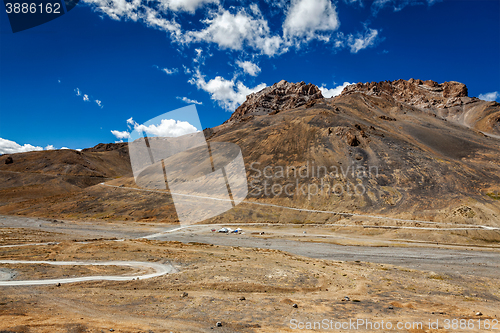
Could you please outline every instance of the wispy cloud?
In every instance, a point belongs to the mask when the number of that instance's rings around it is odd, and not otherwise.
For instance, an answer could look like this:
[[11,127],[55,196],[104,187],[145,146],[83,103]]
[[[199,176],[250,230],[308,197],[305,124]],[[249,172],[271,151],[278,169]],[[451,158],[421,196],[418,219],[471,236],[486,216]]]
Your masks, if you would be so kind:
[[203,49],[199,48],[197,48],[193,51],[195,51],[195,57],[193,58],[193,62],[199,64],[204,65],[205,61],[205,56],[203,52]]
[[166,68],[160,68],[159,66],[155,65],[153,65],[153,67],[167,74],[167,75],[171,75],[175,74],[179,72],[178,68],[170,68],[172,69]]
[[369,28],[366,28],[365,32],[356,34],[356,36],[352,35],[352,34],[347,37],[347,44],[349,47],[351,53],[357,53],[361,50],[374,46],[377,40],[378,34],[378,30]]
[[379,13],[378,12],[385,8],[391,8],[395,12],[401,11],[403,9],[408,6],[426,5],[431,6],[444,0],[374,0],[371,6],[372,15],[375,16]]
[[185,65],[182,65],[184,72],[184,74],[192,74],[192,69],[191,69]]
[[480,99],[487,101],[497,101],[495,100],[499,99],[500,95],[498,91],[493,91],[495,92],[484,93],[486,94],[481,94],[477,97]]
[[257,65],[256,64],[249,61],[236,61],[236,63],[239,67],[243,69],[244,72],[252,76],[256,76],[261,72],[261,68]]
[[[76,96],[81,96],[84,102],[90,102],[90,96],[87,94],[82,93],[82,92],[78,87],[74,89]],[[95,99],[94,102],[101,108],[103,108],[104,107],[101,100]]]
[[184,102],[189,104],[193,104],[202,105],[203,103],[196,100],[190,99],[186,97],[182,97],[178,96],[176,98],[183,101]]
[[178,71],[178,69],[177,68],[167,69],[169,68],[164,68],[161,70],[167,74],[167,75],[171,75],[177,73]]
[[344,3],[352,5],[357,5],[361,7],[365,7],[364,6],[363,0],[343,0]]

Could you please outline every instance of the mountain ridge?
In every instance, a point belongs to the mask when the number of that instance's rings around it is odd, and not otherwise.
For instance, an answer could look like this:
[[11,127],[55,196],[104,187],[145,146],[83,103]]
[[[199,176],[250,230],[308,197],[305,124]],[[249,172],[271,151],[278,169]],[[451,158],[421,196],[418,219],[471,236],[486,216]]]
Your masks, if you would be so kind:
[[[495,126],[487,125],[500,114],[499,103],[483,101],[466,96],[466,86],[459,83],[439,84],[429,81],[403,81],[348,85],[340,95],[333,98],[324,98],[313,84],[280,82],[279,86],[249,96],[232,120],[203,131],[209,142],[233,142],[241,148],[247,171],[249,186],[248,201],[258,201],[286,206],[424,220],[499,224],[500,206],[496,193],[500,192],[500,150],[498,140],[482,133],[495,133]],[[101,144],[80,152],[41,152],[12,155],[13,163],[5,165],[6,155],[0,157],[0,177],[11,178],[0,191],[0,213],[50,216],[63,213],[81,218],[104,217],[114,219],[173,221],[175,214],[171,200],[164,196],[104,187],[96,183],[104,180],[111,185],[136,187],[130,171],[126,143],[116,144]],[[254,170],[281,167],[296,170],[308,165],[324,166],[334,170],[345,170],[349,167],[377,168],[378,174],[366,177],[357,177],[349,172],[333,174],[317,174],[293,180],[277,177],[270,179],[276,187],[292,186],[297,187],[328,182],[333,185],[344,186],[360,185],[366,191],[361,195],[303,195],[296,191],[292,197],[283,194],[268,196],[261,190],[268,179]],[[66,167],[65,163],[76,164],[83,158],[96,163],[101,159],[109,160],[105,166],[111,172],[101,172],[107,179],[89,181],[88,186],[71,187],[57,197],[53,190],[45,195],[41,190],[35,195],[25,194],[29,186],[39,186],[43,179],[34,179],[23,169],[35,167],[44,158],[45,167],[36,170],[44,175],[51,169],[60,174],[66,170],[80,170],[74,167]],[[246,210],[238,206],[213,221],[289,221],[297,218],[292,214]],[[422,93],[429,103],[429,95],[437,101],[427,109],[411,100],[423,100]],[[263,105],[270,110],[259,114],[251,109]],[[448,100],[459,98],[459,105],[445,107]],[[335,221],[340,217],[328,216],[320,219],[325,223]],[[312,213],[302,218],[316,221],[319,217]],[[17,171],[15,183],[11,171]]]
[[[497,102],[484,101],[477,98],[468,96],[468,89],[465,84],[454,81],[448,81],[441,84],[431,80],[410,79],[406,80],[401,79],[392,81],[357,83],[345,87],[339,96],[333,98],[359,93],[371,96],[392,98],[395,102],[403,103],[416,108],[423,112],[464,126],[473,128],[490,135],[500,136],[500,112],[496,109],[489,110],[488,108],[499,106]],[[250,119],[255,116],[272,115],[288,109],[296,108],[304,105],[311,106],[324,98],[319,88],[313,84],[303,82],[293,83],[282,80],[281,81],[248,96],[245,102],[240,105],[226,122],[213,128],[215,129]],[[211,134],[215,131],[208,129]]]

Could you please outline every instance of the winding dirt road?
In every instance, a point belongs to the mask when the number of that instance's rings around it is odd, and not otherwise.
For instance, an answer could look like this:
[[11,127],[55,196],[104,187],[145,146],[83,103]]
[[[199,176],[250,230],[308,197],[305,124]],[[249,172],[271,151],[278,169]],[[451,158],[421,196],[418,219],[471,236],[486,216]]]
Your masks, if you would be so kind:
[[38,261],[16,260],[0,260],[0,264],[44,264],[60,266],[63,265],[84,265],[107,266],[122,266],[133,267],[142,269],[147,268],[154,269],[153,273],[141,275],[126,275],[104,276],[88,276],[69,278],[35,280],[0,281],[0,286],[15,286],[42,285],[63,284],[68,283],[92,281],[129,281],[139,279],[139,280],[148,279],[164,275],[170,273],[177,271],[172,265],[149,262],[123,261],[107,261],[99,262],[77,261]]

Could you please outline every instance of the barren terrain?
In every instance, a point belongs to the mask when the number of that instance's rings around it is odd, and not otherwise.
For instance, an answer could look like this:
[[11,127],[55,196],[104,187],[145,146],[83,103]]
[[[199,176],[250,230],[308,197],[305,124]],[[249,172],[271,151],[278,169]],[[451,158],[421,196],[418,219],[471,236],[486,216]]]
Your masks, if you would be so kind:
[[[395,330],[401,332],[464,332],[472,330],[444,330],[444,320],[453,318],[480,319],[499,318],[500,296],[498,273],[500,266],[499,250],[485,247],[427,246],[411,247],[400,242],[389,242],[381,247],[372,240],[367,240],[368,247],[336,245],[315,241],[290,241],[288,229],[262,225],[245,228],[244,235],[214,233],[209,225],[177,230],[179,226],[135,225],[110,226],[88,223],[63,221],[59,234],[40,230],[49,228],[54,222],[46,220],[4,217],[1,221],[3,225],[23,223],[24,228],[1,229],[10,236],[2,244],[0,260],[8,259],[42,261],[107,261],[112,260],[168,263],[176,267],[176,272],[151,279],[119,282],[101,281],[42,286],[2,287],[0,328],[15,332],[97,332],[113,330],[120,332],[206,332],[216,330],[220,332],[281,332],[292,331],[290,320],[307,321],[363,319],[397,322],[424,322],[440,320],[440,330],[419,329]],[[80,268],[50,270],[44,265],[2,265],[3,269],[30,273],[32,279],[94,274]],[[125,240],[87,239],[92,231],[95,236],[105,230],[106,236],[130,234]],[[56,238],[60,241],[56,244],[7,247],[20,238],[40,243],[53,242]],[[312,226],[299,226],[302,235],[325,232]],[[162,230],[165,234],[154,240],[134,237]],[[117,274],[121,268],[99,268],[99,274]],[[364,238],[352,235],[346,241],[365,242]],[[346,295],[350,301],[341,301]],[[215,327],[220,321],[223,327]]]
[[[467,96],[467,87],[457,82],[438,83],[413,79],[351,85],[338,97],[326,100],[315,85],[282,81],[250,96],[223,125],[203,130],[209,143],[230,142],[240,146],[247,173],[248,195],[244,202],[220,215],[202,221],[180,224],[169,189],[148,188],[148,169],[141,170],[144,184],[133,177],[127,144],[101,144],[85,150],[38,151],[0,156],[0,259],[0,332],[286,332],[297,331],[483,332],[500,330],[500,140],[500,104]],[[324,183],[346,187],[361,186],[362,193],[309,190]],[[308,192],[270,193],[268,186],[308,188]],[[196,209],[200,199],[195,190],[189,197]],[[377,172],[361,175],[351,171],[356,167]],[[306,176],[297,176],[297,170],[307,171]],[[281,167],[293,176],[279,174]],[[229,232],[217,232],[222,227],[230,228]],[[319,173],[318,166],[331,171]],[[186,152],[196,158],[197,151]]]

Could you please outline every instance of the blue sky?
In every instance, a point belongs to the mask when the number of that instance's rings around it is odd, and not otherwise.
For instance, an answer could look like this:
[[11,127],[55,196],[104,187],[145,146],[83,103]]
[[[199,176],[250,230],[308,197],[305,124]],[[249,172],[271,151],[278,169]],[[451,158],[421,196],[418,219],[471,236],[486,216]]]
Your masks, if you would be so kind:
[[281,80],[310,82],[324,88],[325,96],[340,93],[342,84],[349,83],[416,78],[426,80],[463,82],[469,87],[469,96],[479,96],[485,99],[500,100],[500,0],[483,1],[309,0],[276,1],[170,0],[147,1],[135,0],[82,0],[74,9],[59,18],[37,27],[13,34],[6,13],[0,13],[0,152],[5,153],[55,147],[86,148],[101,142],[115,142],[130,132],[130,124],[141,124],[163,113],[195,103],[203,127],[213,127],[228,119],[236,107],[245,100],[245,95]]

